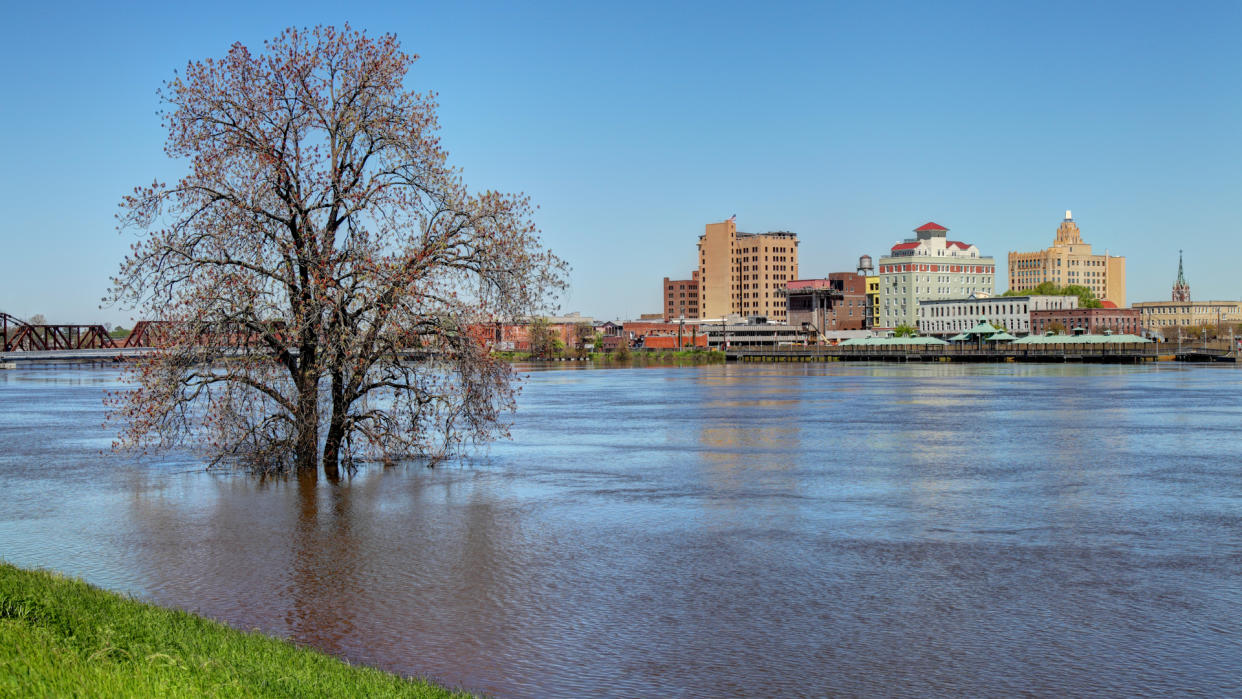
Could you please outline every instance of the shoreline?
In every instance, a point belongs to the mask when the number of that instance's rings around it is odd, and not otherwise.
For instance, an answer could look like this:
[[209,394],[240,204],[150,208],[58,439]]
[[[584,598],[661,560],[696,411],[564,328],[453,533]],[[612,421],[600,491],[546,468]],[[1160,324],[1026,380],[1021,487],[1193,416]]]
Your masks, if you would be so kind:
[[200,615],[143,602],[52,571],[23,569],[0,561],[0,695],[11,696],[288,696],[356,697],[363,696],[414,697],[420,699],[475,696],[438,685],[426,679],[401,677],[372,667],[354,665],[314,649],[255,632],[245,632]]

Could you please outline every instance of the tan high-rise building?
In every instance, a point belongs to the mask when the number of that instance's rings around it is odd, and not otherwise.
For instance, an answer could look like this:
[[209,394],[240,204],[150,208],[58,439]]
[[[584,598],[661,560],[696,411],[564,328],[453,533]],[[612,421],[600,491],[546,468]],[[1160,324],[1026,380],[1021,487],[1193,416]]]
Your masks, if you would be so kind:
[[1036,252],[1010,252],[1008,256],[1009,289],[1019,291],[1031,289],[1046,281],[1061,287],[1072,285],[1086,286],[1097,298],[1110,300],[1119,307],[1125,307],[1126,301],[1125,256],[1093,255],[1091,246],[1083,241],[1077,225],[1072,218],[1072,212],[1067,210],[1064,221],[1059,225],[1052,247]]
[[699,260],[699,314],[701,318],[716,319],[735,314],[746,316],[764,316],[775,322],[784,322],[787,317],[785,283],[798,278],[797,235],[789,232],[772,232],[759,234],[737,233],[734,218],[723,222],[707,224],[698,244]]

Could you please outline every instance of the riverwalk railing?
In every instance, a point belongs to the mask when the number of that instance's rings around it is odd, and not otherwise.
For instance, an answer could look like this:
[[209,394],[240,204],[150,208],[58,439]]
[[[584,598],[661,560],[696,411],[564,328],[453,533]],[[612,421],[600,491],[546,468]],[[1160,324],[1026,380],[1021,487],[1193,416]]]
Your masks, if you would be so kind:
[[726,350],[726,360],[733,361],[947,361],[980,362],[1021,361],[1066,362],[1132,363],[1157,360],[1160,356],[1173,354],[1170,349],[1161,350],[1160,346],[1149,343],[1087,344],[1066,343],[1028,346],[1017,345],[983,348],[946,345],[880,345],[807,347],[793,348],[740,348]]

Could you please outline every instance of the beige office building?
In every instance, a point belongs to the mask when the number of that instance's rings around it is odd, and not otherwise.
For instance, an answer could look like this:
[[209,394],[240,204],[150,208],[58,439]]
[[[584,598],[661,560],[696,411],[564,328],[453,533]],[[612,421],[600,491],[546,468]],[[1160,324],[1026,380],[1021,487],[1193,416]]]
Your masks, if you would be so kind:
[[699,258],[699,317],[706,319],[724,318],[731,314],[766,317],[773,322],[786,322],[787,312],[784,291],[786,282],[798,279],[797,235],[789,232],[775,232],[756,234],[736,232],[736,221],[732,218],[723,222],[707,224],[698,244]]
[[1060,287],[1076,285],[1088,287],[1097,298],[1110,300],[1119,307],[1125,307],[1126,301],[1125,257],[1092,254],[1092,246],[1083,241],[1077,225],[1072,218],[1072,212],[1067,210],[1064,221],[1059,225],[1052,247],[1036,252],[1010,252],[1008,256],[1009,289],[1019,291],[1031,289],[1047,281]]

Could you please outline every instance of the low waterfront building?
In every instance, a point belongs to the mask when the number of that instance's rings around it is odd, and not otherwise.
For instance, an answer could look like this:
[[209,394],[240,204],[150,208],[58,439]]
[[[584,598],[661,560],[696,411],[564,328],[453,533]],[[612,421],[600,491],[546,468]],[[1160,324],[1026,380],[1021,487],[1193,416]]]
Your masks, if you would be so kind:
[[1058,326],[1066,332],[1074,332],[1076,328],[1081,328],[1088,334],[1096,335],[1105,333],[1138,335],[1142,333],[1139,310],[1133,309],[1115,308],[1111,302],[1105,301],[1102,308],[1079,308],[1060,310],[1031,311],[1031,335],[1042,335]]
[[1032,334],[1026,337],[1012,341],[1012,346],[1019,348],[1064,345],[1134,345],[1149,344],[1151,340],[1137,335],[1125,333],[1119,334],[1106,331],[1098,334],[1078,333],[1067,335]]
[[947,336],[967,331],[974,326],[980,318],[984,318],[994,325],[1001,326],[1014,335],[1024,335],[1032,332],[1031,315],[1034,311],[1078,309],[1078,296],[1068,295],[992,296],[977,294],[967,298],[932,300],[922,301],[919,306],[918,331],[926,335]]
[[508,351],[527,351],[531,350],[530,333],[531,324],[537,319],[545,321],[554,337],[567,347],[577,347],[590,340],[595,331],[593,319],[576,312],[563,316],[551,316],[526,318],[516,322],[502,323],[486,326],[484,341],[492,342],[497,349]]
[[914,229],[915,237],[893,246],[889,254],[879,260],[879,290],[880,310],[876,327],[891,328],[904,324],[914,326],[918,323],[918,306],[924,301],[965,297],[994,292],[995,264],[994,258],[982,256],[975,245],[947,239],[948,229],[932,221]]
[[700,331],[708,336],[708,346],[714,349],[743,348],[775,348],[815,344],[815,337],[802,327],[781,323],[768,323],[765,319],[756,317],[744,322],[729,321],[717,324],[705,323],[700,326]]
[[[663,348],[674,347],[679,344],[687,347],[699,344],[698,337],[705,334],[703,328],[704,324],[702,320],[684,321],[680,319],[672,322],[654,321],[649,320],[627,321],[622,324],[621,336],[630,342],[631,346],[659,346]],[[672,338],[672,340],[653,340],[651,345],[647,345],[646,341],[651,338]]]
[[1174,339],[1185,329],[1195,329],[1208,326],[1220,327],[1242,323],[1242,301],[1191,301],[1190,287],[1185,278],[1180,249],[1177,278],[1172,289],[1172,301],[1135,303],[1134,307],[1140,315],[1140,325],[1148,333],[1157,333],[1168,339]]
[[874,336],[861,338],[852,338],[841,342],[840,346],[859,347],[936,347],[948,345],[945,341],[937,338],[926,336]]
[[1109,255],[1107,249],[1103,255],[1093,254],[1091,245],[1084,242],[1071,211],[1067,210],[1063,221],[1058,227],[1052,246],[1041,251],[1029,252],[1012,252],[1008,254],[1009,289],[1020,291],[1034,288],[1047,281],[1059,287],[1078,285],[1088,287],[1097,298],[1110,300],[1120,308],[1126,305],[1125,257]]
[[662,287],[664,300],[663,307],[663,318],[666,322],[682,318],[687,319],[699,319],[699,270],[693,270],[690,279],[677,280],[663,279]]

